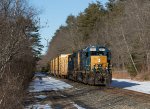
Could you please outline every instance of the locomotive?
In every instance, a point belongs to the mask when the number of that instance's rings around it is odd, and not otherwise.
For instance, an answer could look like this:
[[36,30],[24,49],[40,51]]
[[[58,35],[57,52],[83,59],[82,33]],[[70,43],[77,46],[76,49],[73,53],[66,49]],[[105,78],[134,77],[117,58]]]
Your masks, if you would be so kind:
[[62,54],[55,58],[50,61],[50,73],[58,77],[64,77],[74,81],[77,81],[82,82],[86,84],[95,85],[110,85],[111,81],[112,81],[111,62],[111,53],[109,49],[103,46],[89,46],[87,47],[71,54]]

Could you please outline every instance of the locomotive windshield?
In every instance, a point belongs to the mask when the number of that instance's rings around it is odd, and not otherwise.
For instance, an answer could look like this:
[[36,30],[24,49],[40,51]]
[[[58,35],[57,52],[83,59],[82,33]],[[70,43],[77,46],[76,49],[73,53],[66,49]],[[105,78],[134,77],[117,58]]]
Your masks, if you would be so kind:
[[106,50],[106,49],[102,47],[100,48],[92,47],[89,49],[90,50],[86,52],[86,57],[91,56],[103,56],[107,55]]
[[91,54],[91,56],[94,56],[105,55],[105,52],[103,51],[92,51]]
[[97,55],[97,52],[96,51],[92,51],[91,54],[93,56]]
[[105,55],[105,52],[104,51],[100,51],[99,50],[98,55]]
[[91,51],[91,55],[96,56],[97,55],[98,56],[105,55],[105,48],[99,48],[99,50],[98,51],[94,50],[96,51]]

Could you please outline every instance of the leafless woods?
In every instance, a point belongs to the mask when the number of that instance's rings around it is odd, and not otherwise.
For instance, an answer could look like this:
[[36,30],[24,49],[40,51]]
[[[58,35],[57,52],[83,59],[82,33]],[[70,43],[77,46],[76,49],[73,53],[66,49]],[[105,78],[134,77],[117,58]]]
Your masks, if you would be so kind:
[[24,89],[28,81],[32,76],[32,72],[34,71],[36,59],[38,54],[38,50],[36,46],[38,46],[37,41],[39,41],[39,37],[37,33],[38,28],[36,19],[35,18],[36,15],[35,10],[27,5],[26,0],[0,0],[0,108],[3,109],[21,109],[22,103],[23,87]]

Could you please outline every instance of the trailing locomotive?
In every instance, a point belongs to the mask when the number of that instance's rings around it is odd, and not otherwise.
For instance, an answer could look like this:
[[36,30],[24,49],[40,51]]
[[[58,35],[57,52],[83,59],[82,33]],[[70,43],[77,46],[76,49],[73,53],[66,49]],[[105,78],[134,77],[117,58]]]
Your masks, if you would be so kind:
[[106,47],[100,46],[90,46],[86,48],[74,53],[70,54],[63,54],[52,60],[51,59],[50,65],[51,73],[56,76],[62,77],[63,76],[75,81],[79,81],[84,83],[87,84],[94,85],[98,85],[103,84],[108,85],[110,84],[112,79],[111,64],[111,52]]

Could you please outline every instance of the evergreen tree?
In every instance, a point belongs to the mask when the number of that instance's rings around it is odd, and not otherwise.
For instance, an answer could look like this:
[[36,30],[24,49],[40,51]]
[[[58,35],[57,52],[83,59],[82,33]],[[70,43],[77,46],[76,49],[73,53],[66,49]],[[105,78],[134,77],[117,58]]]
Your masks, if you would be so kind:
[[26,28],[26,33],[29,38],[31,44],[32,50],[33,53],[36,58],[39,59],[41,55],[41,50],[42,52],[43,45],[41,45],[41,37],[39,33],[39,31],[40,27],[38,25],[37,27],[36,20],[35,22],[31,22],[33,23],[32,26]]
[[105,9],[104,11],[102,4],[101,6],[100,2],[96,2],[98,3],[93,3],[89,4],[88,8],[86,8],[84,12],[79,14],[78,18],[77,16],[78,20],[78,23],[79,29],[83,36],[83,41],[86,41],[89,37],[90,33],[93,31],[95,24],[100,18],[100,16],[104,14],[105,13]]

